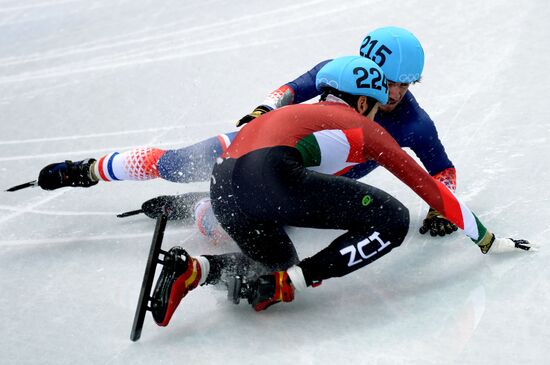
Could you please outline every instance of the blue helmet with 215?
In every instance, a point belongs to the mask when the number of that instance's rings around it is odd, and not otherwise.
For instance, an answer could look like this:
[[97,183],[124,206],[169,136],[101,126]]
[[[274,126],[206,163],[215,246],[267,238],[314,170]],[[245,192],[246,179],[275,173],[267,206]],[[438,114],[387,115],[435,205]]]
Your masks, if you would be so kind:
[[417,38],[409,31],[403,28],[392,26],[377,29],[367,34],[362,43],[360,49],[360,55],[374,61],[381,67],[389,81],[403,83],[410,83],[418,81],[421,77],[424,65],[424,52],[422,46]]

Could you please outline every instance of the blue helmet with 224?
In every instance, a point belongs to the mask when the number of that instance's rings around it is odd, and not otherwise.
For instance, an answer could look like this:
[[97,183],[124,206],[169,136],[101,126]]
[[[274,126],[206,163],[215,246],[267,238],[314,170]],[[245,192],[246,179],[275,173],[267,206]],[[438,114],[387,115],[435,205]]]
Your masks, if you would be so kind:
[[391,26],[379,28],[367,34],[362,43],[360,49],[360,55],[370,59],[377,63],[384,71],[388,80],[401,83],[411,83],[419,80],[422,74],[424,63],[424,51],[418,39],[409,31],[400,27]]
[[358,56],[345,56],[333,60],[324,65],[317,74],[316,79],[316,86],[317,90],[321,91],[325,88],[330,87],[346,93],[354,95],[372,97],[382,104],[386,104],[388,100],[388,87],[386,78],[381,68],[373,61],[364,57]]

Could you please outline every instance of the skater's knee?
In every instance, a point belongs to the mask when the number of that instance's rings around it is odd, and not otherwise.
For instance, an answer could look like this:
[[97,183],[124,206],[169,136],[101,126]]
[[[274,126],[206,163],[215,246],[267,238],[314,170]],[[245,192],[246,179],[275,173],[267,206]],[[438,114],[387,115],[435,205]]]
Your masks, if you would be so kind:
[[385,237],[391,246],[392,249],[400,246],[405,239],[409,229],[410,221],[409,210],[399,202],[395,200],[393,209],[386,216],[386,220],[377,227],[380,230],[381,236]]
[[392,243],[395,247],[399,247],[405,239],[409,229],[410,223],[410,217],[409,210],[403,205],[400,202],[399,205],[395,211],[394,210],[393,224],[391,229],[393,238],[392,239]]
[[186,170],[187,167],[183,159],[179,155],[178,150],[169,150],[159,159],[158,166],[159,176],[164,179],[169,181],[176,182],[187,182],[188,178],[187,177],[188,174]]
[[174,182],[184,183],[200,181],[207,181],[210,177],[212,164],[210,160],[203,155],[194,153],[192,149],[188,147],[175,150],[169,150],[159,159],[158,166],[159,177]]
[[400,206],[397,210],[396,217],[396,231],[397,241],[396,245],[399,247],[404,240],[408,232],[410,224],[410,217],[409,210],[405,206],[401,204],[401,208]]

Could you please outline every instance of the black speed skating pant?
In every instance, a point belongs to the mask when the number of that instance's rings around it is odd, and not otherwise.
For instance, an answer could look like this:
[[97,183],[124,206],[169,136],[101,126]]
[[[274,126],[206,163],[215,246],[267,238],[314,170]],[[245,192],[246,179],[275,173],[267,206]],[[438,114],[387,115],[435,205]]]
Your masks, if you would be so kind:
[[[318,173],[305,168],[300,154],[295,148],[280,146],[256,150],[237,159],[226,159],[216,164],[213,170],[210,195],[214,212],[221,225],[236,242],[246,257],[236,254],[209,256],[211,271],[206,283],[216,283],[225,272],[239,272],[238,266],[251,268],[250,259],[262,264],[266,271],[284,270],[297,263],[301,267],[308,285],[327,278],[343,276],[364,266],[386,254],[403,242],[409,227],[409,210],[397,200],[382,190],[348,178]],[[283,227],[292,226],[346,230],[344,233],[315,255],[300,261],[295,248]]]

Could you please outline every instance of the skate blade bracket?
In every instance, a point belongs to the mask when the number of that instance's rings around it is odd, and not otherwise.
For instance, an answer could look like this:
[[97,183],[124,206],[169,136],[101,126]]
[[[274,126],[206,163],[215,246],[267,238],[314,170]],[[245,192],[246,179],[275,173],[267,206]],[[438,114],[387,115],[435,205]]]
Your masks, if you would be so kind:
[[246,277],[240,275],[236,275],[232,277],[227,281],[228,294],[227,299],[234,304],[238,305],[241,299],[246,299],[250,303],[251,300],[254,293],[254,290],[249,281]]
[[131,216],[136,215],[143,213],[143,210],[141,209],[136,209],[138,210],[134,210],[121,213],[116,215],[119,218],[123,218]]
[[236,275],[228,280],[227,284],[228,288],[228,300],[237,305],[240,303],[241,296],[240,293],[242,285],[242,277],[238,275]]
[[164,260],[159,257],[161,255],[166,256],[167,252],[161,249],[165,229],[168,218],[166,214],[161,214],[157,219],[156,225],[143,278],[142,284],[130,336],[130,339],[135,342],[140,339],[145,317],[147,311],[151,311],[151,300],[152,302],[151,292],[156,270],[158,264],[164,265]]

